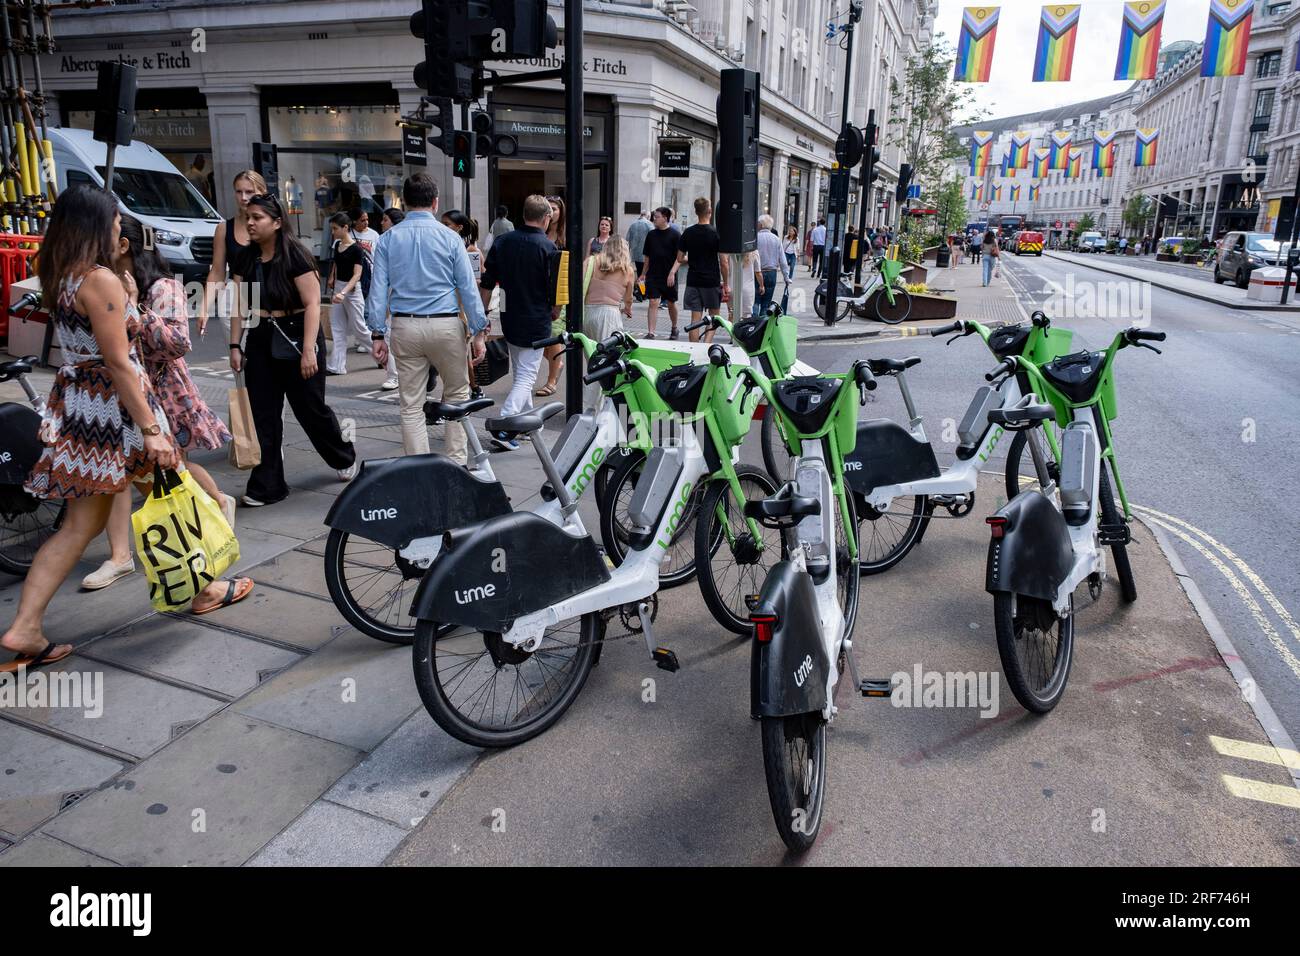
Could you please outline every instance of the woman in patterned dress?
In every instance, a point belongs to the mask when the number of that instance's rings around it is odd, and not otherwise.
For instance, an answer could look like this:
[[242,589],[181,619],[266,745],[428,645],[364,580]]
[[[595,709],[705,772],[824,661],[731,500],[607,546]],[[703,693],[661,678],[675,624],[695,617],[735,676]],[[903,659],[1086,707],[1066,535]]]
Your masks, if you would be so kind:
[[[145,291],[140,311],[141,329],[136,345],[154,394],[162,408],[186,465],[205,492],[220,505],[228,523],[234,525],[235,500],[221,493],[208,471],[187,459],[190,451],[221,448],[231,437],[223,421],[206,406],[190,376],[183,356],[191,350],[189,321],[183,285],[168,274],[166,264],[155,249],[146,248],[144,230],[139,220],[124,214],[114,267],[125,282]],[[131,495],[129,489],[116,498],[107,527],[111,553],[100,568],[83,578],[82,587],[90,591],[103,588],[134,572],[131,527]],[[229,604],[239,600],[251,590],[252,582],[243,578],[232,592],[227,584],[214,598],[229,595]],[[194,614],[203,614],[222,604],[201,596],[191,605]]]
[[38,264],[45,305],[58,329],[65,364],[58,370],[40,432],[46,447],[28,479],[26,489],[37,497],[67,499],[66,516],[60,528],[38,551],[23,586],[17,615],[0,640],[0,645],[19,656],[0,666],[0,672],[48,664],[69,656],[72,645],[55,645],[45,639],[42,624],[50,599],[81,558],[87,546],[105,527],[114,497],[134,481],[150,481],[154,466],[175,467],[180,453],[157,419],[161,415],[130,341],[138,330],[138,318],[126,289],[110,267],[120,230],[118,212],[111,195],[96,187],[81,185],[65,191],[54,207]]

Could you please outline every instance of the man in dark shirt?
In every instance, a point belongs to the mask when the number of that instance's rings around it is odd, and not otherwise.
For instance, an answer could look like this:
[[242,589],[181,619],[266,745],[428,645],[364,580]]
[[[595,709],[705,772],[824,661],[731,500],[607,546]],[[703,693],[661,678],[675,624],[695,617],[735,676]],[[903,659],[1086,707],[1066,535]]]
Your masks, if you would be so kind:
[[[552,320],[559,314],[554,305],[554,280],[553,263],[558,254],[555,244],[547,238],[545,231],[552,212],[550,203],[542,195],[530,195],[523,205],[523,226],[498,237],[490,247],[480,281],[480,292],[486,309],[492,289],[500,283],[505,297],[501,318],[502,331],[508,347],[513,373],[512,389],[501,408],[501,417],[517,414],[532,407],[531,398],[543,352],[531,343],[550,336]],[[519,444],[504,433],[491,434],[492,445],[502,450],[516,450]]]
[[[720,236],[711,223],[712,207],[709,198],[699,196],[694,203],[697,222],[682,233],[678,255],[669,277],[670,284],[675,282],[676,272],[684,263],[688,268],[684,306],[691,311],[692,325],[700,322],[705,311],[712,315],[718,315],[722,303],[727,297],[725,288],[729,271],[726,257],[720,254]],[[689,333],[690,341],[698,341],[701,333],[697,330]],[[713,333],[711,328],[705,335],[705,341],[712,341]]]
[[661,299],[666,302],[671,324],[670,339],[676,339],[678,332],[677,288],[670,279],[678,254],[680,234],[671,227],[672,211],[666,207],[659,207],[652,212],[651,221],[654,228],[645,237],[643,247],[643,262],[638,282],[645,285],[645,296],[648,301],[647,338],[654,338],[657,315]]

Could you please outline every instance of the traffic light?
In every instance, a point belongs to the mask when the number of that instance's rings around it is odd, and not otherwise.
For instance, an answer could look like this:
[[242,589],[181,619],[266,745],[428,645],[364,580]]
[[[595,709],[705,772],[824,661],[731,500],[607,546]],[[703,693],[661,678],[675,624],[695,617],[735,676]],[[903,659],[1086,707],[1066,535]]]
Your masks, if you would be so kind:
[[913,168],[911,164],[905,163],[901,163],[899,170],[899,177],[896,192],[896,202],[903,203],[907,198],[910,185],[913,174]]
[[453,177],[471,179],[475,177],[475,150],[474,135],[472,131],[454,131],[452,139],[452,149]]
[[446,97],[456,100],[469,100],[473,96],[475,69],[463,61],[468,59],[465,47],[466,25],[469,13],[469,4],[464,0],[423,0],[422,7],[410,17],[410,30],[414,36],[424,41],[425,60],[417,64],[414,71],[414,81],[432,97]]
[[492,156],[511,157],[517,153],[518,145],[516,137],[506,134],[495,134],[493,117],[488,112],[476,111],[471,116],[471,128],[475,135],[475,155],[482,158]]
[[[490,0],[490,24],[485,31],[486,49],[476,51],[485,59],[537,58],[558,45],[558,28],[553,18],[547,14],[547,0]],[[478,23],[473,29],[483,29]]]
[[431,131],[428,140],[446,156],[451,156],[453,149],[453,135],[455,130],[452,109],[452,103],[450,98],[442,97],[436,100],[438,115],[429,119],[433,129],[437,130],[436,134]]
[[869,185],[874,183],[879,177],[877,166],[881,157],[881,151],[876,145],[878,128],[875,123],[869,121],[864,130],[864,141],[866,145],[865,156],[865,164],[863,172],[863,181]]

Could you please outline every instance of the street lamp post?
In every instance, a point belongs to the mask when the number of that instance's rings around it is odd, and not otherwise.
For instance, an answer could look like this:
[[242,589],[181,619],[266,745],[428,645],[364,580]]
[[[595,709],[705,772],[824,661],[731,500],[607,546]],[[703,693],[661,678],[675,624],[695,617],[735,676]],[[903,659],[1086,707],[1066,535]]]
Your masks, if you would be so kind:
[[[825,304],[825,322],[832,325],[836,318],[842,256],[842,243],[844,238],[850,168],[841,165],[832,172],[827,212],[828,228],[833,243],[828,253]],[[862,0],[852,0],[849,7],[848,22],[844,28],[846,56],[841,122],[842,133],[849,129],[849,94],[852,87],[852,72],[854,25],[860,20],[862,13]]]
[[[566,126],[566,172],[568,207],[567,212],[568,224],[576,226],[578,245],[569,251],[569,300],[566,313],[566,328],[571,333],[581,332],[583,327],[583,256],[579,253],[583,240],[584,126],[583,47],[583,0],[565,0],[564,73]],[[583,363],[572,358],[565,364],[566,386],[566,407],[570,417],[581,412]]]

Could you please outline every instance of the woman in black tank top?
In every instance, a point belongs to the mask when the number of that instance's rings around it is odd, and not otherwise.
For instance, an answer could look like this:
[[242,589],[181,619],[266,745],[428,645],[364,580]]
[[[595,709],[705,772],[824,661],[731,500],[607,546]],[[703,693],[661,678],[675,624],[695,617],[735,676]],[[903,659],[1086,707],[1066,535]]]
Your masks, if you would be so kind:
[[[218,292],[225,283],[230,269],[248,253],[247,209],[249,200],[254,196],[266,193],[267,187],[263,178],[254,170],[243,170],[234,177],[233,185],[238,214],[218,225],[214,235],[213,256],[197,321],[200,336],[205,334],[210,314]],[[229,315],[228,307],[224,302],[222,311]],[[240,241],[241,229],[245,241]]]

